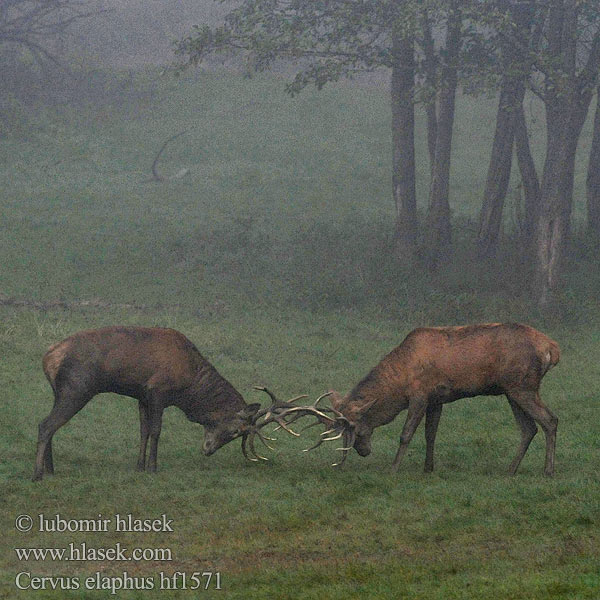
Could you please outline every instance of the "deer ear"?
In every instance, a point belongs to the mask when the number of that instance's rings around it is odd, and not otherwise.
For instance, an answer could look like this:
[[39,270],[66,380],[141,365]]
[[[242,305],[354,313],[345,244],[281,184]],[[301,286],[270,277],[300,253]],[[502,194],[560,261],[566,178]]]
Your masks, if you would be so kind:
[[338,408],[341,404],[343,400],[343,399],[342,395],[338,392],[334,390],[329,391],[330,397],[330,401],[333,408],[338,409]]
[[237,416],[244,420],[247,420],[253,417],[257,413],[261,406],[260,403],[255,403],[248,405],[238,412]]

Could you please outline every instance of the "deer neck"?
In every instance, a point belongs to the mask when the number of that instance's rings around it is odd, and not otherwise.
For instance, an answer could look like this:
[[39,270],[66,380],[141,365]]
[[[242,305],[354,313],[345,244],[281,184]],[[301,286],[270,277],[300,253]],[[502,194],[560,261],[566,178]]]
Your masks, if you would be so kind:
[[241,394],[212,367],[208,370],[203,368],[188,391],[186,402],[181,407],[189,420],[206,425],[210,425],[222,422],[231,418],[246,406],[245,402]]
[[384,370],[374,369],[351,391],[347,398],[348,418],[372,427],[376,427],[388,423],[394,419],[400,411],[406,408],[408,395],[408,382],[396,372],[392,375]]

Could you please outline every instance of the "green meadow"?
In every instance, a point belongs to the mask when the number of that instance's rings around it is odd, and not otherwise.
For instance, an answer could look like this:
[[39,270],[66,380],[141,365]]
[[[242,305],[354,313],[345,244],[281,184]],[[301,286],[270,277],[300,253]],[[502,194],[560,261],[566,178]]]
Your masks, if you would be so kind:
[[[582,238],[589,129],[584,132],[576,173],[574,241],[559,305],[550,315],[531,309],[527,297],[528,266],[514,249],[514,196],[509,197],[499,265],[477,263],[472,246],[493,128],[495,100],[483,97],[458,99],[451,184],[455,245],[451,263],[438,274],[421,273],[392,258],[394,209],[390,189],[389,101],[384,89],[347,83],[289,98],[279,77],[196,72],[177,79],[154,72],[139,72],[128,86],[120,73],[91,76],[78,100],[51,104],[9,102],[0,140],[0,297],[38,302],[99,299],[116,306],[42,309],[0,305],[0,380],[2,384],[2,432],[0,439],[1,598],[196,598],[347,599],[351,598],[519,600],[600,598],[600,279],[595,251]],[[543,478],[544,440],[540,430],[514,478],[505,473],[519,442],[519,432],[504,397],[463,400],[445,407],[437,437],[435,473],[423,474],[425,443],[421,426],[397,475],[390,472],[404,416],[375,432],[370,457],[350,454],[342,470],[329,466],[339,455],[334,442],[305,455],[317,435],[312,428],[299,440],[280,432],[267,463],[248,463],[235,440],[208,458],[201,455],[202,430],[175,408],[165,411],[156,475],[135,472],[139,435],[137,402],[114,394],[97,397],[53,437],[56,475],[31,483],[38,424],[52,408],[51,391],[40,366],[46,347],[81,329],[116,324],[169,326],[182,331],[249,402],[267,401],[253,386],[266,385],[282,398],[304,393],[313,398],[332,388],[345,393],[415,326],[504,321],[527,321],[559,341],[562,361],[543,380],[542,398],[559,418],[555,478]],[[84,542],[92,547],[170,548],[171,561],[102,561],[18,560],[15,548],[58,548]],[[165,515],[173,520],[173,532],[38,532],[37,517],[75,519],[114,518],[117,513],[147,520]],[[160,573],[220,573],[221,590],[190,590],[159,590]],[[17,589],[15,577],[24,572],[36,576],[78,578],[80,590]],[[86,577],[124,578],[124,572],[137,581],[152,580],[154,590],[85,590]],[[423,114],[418,113],[418,186],[421,211],[426,209],[428,168]],[[151,161],[166,138],[186,130],[165,149],[157,168],[167,177],[185,167],[190,174],[180,179],[149,183]],[[533,102],[529,113],[539,164],[543,157],[543,115]],[[14,520],[23,513],[35,518],[32,532],[18,532]]]

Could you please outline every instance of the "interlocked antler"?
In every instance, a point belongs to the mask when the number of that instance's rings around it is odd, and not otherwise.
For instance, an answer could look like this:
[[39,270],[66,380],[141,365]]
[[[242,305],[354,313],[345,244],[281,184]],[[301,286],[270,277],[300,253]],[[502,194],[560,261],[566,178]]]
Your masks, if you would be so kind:
[[[301,432],[316,425],[324,425],[327,429],[321,433],[318,441],[311,447],[303,451],[307,452],[319,446],[324,442],[336,440],[343,437],[344,441],[343,447],[336,449],[343,452],[342,459],[331,466],[341,466],[344,462],[348,453],[352,449],[356,437],[353,424],[340,412],[331,407],[319,407],[319,402],[324,398],[329,396],[331,392],[320,395],[313,404],[305,406],[297,406],[292,403],[306,396],[299,396],[287,402],[280,402],[267,388],[257,387],[255,389],[263,391],[271,397],[273,404],[267,409],[263,409],[257,413],[254,423],[256,428],[249,434],[251,444],[255,433],[268,448],[267,440],[273,440],[262,435],[259,429],[270,423],[275,422],[279,425],[275,430],[282,429],[294,436],[300,436]],[[290,425],[305,416],[314,416],[318,420],[306,426],[297,433],[291,429]],[[242,442],[242,449],[246,457],[255,461],[245,454],[245,438]],[[264,460],[264,457],[258,456],[251,445],[250,448],[256,457]],[[263,421],[259,422],[260,417],[264,417]]]
[[[283,412],[295,407],[293,403],[308,396],[300,395],[285,402],[279,401],[273,393],[265,387],[255,385],[254,389],[265,392],[271,398],[272,402],[271,406],[259,410],[254,416],[251,431],[243,435],[242,440],[242,451],[246,459],[255,462],[259,460],[268,460],[267,458],[258,454],[254,446],[254,439],[256,435],[266,447],[273,450],[267,441],[275,441],[275,438],[269,437],[262,434],[260,430],[266,425],[273,422],[277,422],[280,428],[282,428],[292,435],[296,436],[300,435],[289,428],[283,417]],[[247,445],[250,451],[253,456],[248,455],[247,450]]]
[[[318,420],[304,428],[305,429],[314,425],[321,424],[326,425],[327,429],[321,433],[317,442],[312,446],[303,450],[303,452],[308,452],[318,447],[324,442],[337,440],[343,437],[343,446],[335,450],[343,452],[342,458],[337,462],[333,463],[332,466],[341,466],[345,461],[348,453],[354,445],[356,437],[354,426],[341,412],[331,407],[322,407],[317,410],[317,405],[321,399],[331,394],[331,392],[320,395],[312,406],[304,407],[295,407],[301,411],[302,416],[309,415],[316,416]],[[333,418],[327,415],[332,414]]]

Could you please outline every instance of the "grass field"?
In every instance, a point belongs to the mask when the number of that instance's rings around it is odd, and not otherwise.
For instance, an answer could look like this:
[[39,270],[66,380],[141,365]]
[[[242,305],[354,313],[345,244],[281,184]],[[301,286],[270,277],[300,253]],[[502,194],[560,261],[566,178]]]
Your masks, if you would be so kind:
[[[528,274],[505,244],[506,270],[499,273],[473,261],[469,251],[489,150],[494,101],[462,98],[458,106],[452,192],[458,247],[451,267],[434,277],[419,275],[388,259],[392,245],[387,96],[383,90],[344,85],[287,99],[280,79],[202,73],[176,81],[141,73],[128,94],[111,99],[110,89],[78,104],[18,111],[0,143],[2,295],[35,301],[89,299],[145,305],[143,309],[38,310],[0,306],[0,333],[3,428],[0,438],[0,519],[4,540],[0,563],[3,598],[224,598],[591,599],[600,599],[600,361],[600,284],[596,256],[583,243],[575,246],[560,308],[550,316],[529,309],[523,284]],[[51,410],[51,394],[39,362],[48,345],[80,329],[112,324],[168,325],[185,333],[249,402],[265,401],[251,386],[264,383],[283,397],[306,392],[313,397],[331,388],[347,391],[415,326],[487,321],[526,320],[555,338],[562,347],[561,363],[545,379],[541,395],[559,418],[556,477],[543,478],[543,434],[536,436],[516,478],[504,473],[518,445],[517,428],[504,398],[465,399],[445,408],[438,436],[435,474],[423,475],[424,439],[420,428],[398,475],[390,471],[404,416],[374,433],[373,454],[363,459],[353,452],[342,470],[329,468],[335,453],[331,447],[302,454],[314,436],[301,440],[281,436],[268,464],[247,464],[236,440],[209,458],[201,455],[202,431],[174,408],[165,412],[157,475],[137,474],[138,420],[136,401],[112,395],[98,397],[54,437],[55,476],[31,483],[37,424]],[[164,514],[173,519],[173,533],[21,533],[14,528],[20,514],[77,519],[111,518],[117,513],[148,519]],[[70,542],[97,547],[170,548],[173,561],[81,562],[18,560],[13,548],[66,547]],[[159,573],[220,571],[222,590],[89,591],[82,586],[87,576],[121,577],[125,570],[131,577],[159,579]],[[79,591],[16,590],[15,575],[23,571],[42,576],[79,577]],[[144,183],[156,151],[167,137],[181,130],[189,131],[167,148],[158,168],[167,175],[189,167],[189,177],[160,184]],[[427,171],[422,124],[419,120],[419,191],[421,207],[426,203]],[[581,217],[586,161],[582,151],[576,178],[576,217]],[[590,148],[586,131],[581,149]]]

